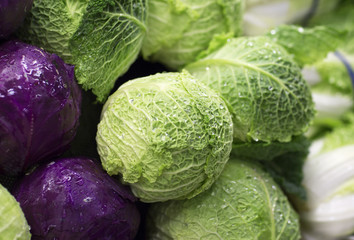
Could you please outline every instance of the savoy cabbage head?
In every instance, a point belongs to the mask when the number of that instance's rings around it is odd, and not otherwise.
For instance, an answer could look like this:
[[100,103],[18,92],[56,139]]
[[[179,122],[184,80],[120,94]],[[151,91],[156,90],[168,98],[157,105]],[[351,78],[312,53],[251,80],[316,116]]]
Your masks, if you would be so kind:
[[161,73],[128,81],[109,97],[103,108],[96,139],[99,153],[104,169],[111,175],[121,175],[124,182],[130,184],[133,192],[141,201],[148,202],[165,201],[171,199],[191,198],[210,187],[220,174],[229,158],[233,136],[233,127],[231,115],[224,101],[211,89],[198,81],[185,71],[181,73]]
[[265,36],[258,37],[246,37],[232,38],[225,41],[215,38],[207,51],[200,55],[200,59],[186,66],[187,70],[198,79],[216,91],[224,98],[228,105],[233,118],[234,126],[234,137],[236,142],[246,142],[257,141],[270,142],[274,141],[289,142],[293,136],[302,134],[306,131],[314,116],[314,106],[309,86],[302,77],[301,69],[290,54],[282,46]]
[[241,32],[242,19],[244,0],[226,0],[222,1],[216,0],[206,0],[202,1],[198,0],[148,0],[147,34],[142,47],[142,54],[144,58],[153,61],[162,63],[170,69],[179,69],[188,63],[194,61],[198,54],[206,48],[214,35],[224,35],[239,36]]
[[145,22],[146,18],[146,1],[132,0],[82,0],[78,1],[70,0],[65,1],[47,0],[35,1],[31,10],[25,20],[23,27],[18,31],[18,35],[22,40],[45,49],[49,52],[58,54],[68,63],[75,65],[75,76],[84,89],[91,89],[99,101],[103,102],[108,96],[113,87],[117,78],[125,73],[136,58],[140,50],[146,30]]
[[148,210],[147,231],[147,239],[173,239],[180,240],[189,239],[193,240],[206,239],[273,240],[296,240],[300,239],[299,221],[298,216],[279,187],[273,180],[259,165],[249,161],[242,161],[236,158],[231,158],[227,164],[223,172],[210,189],[191,199],[175,201],[175,200],[162,203],[155,203],[151,204]]
[[294,56],[294,60],[302,67],[302,74],[304,79],[309,83],[317,114],[311,126],[311,131],[307,132],[309,136],[316,134],[323,127],[330,127],[337,124],[339,117],[353,107],[352,82],[351,78],[354,79],[354,75],[352,68],[354,61],[353,55],[341,49],[347,45],[348,31],[333,26],[315,25],[311,27],[303,27],[295,25],[281,25],[269,31],[266,35],[275,42],[283,46],[288,52]]

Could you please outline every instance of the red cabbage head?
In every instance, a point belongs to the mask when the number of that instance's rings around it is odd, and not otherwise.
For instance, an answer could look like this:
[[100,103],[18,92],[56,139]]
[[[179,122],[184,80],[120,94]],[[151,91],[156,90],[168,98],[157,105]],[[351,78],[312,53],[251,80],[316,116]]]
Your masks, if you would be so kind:
[[105,240],[111,239],[130,240],[136,236],[140,223],[140,213],[136,204],[136,199],[128,187],[111,177],[103,170],[99,164],[88,158],[81,158],[61,158],[45,165],[42,165],[29,174],[25,176],[15,184],[13,194],[20,205],[30,226],[33,240],[40,239],[77,239],[94,240],[98,239]]
[[35,164],[63,153],[69,146],[75,135],[79,122],[81,99],[81,91],[74,77],[74,67],[65,63],[57,55],[48,53],[37,47],[17,41],[8,41],[0,45],[0,174],[16,176]]

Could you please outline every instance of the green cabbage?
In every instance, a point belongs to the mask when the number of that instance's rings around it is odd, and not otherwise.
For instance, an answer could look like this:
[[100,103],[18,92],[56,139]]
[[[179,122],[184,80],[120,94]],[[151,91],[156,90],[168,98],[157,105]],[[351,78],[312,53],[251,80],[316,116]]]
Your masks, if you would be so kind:
[[50,52],[55,53],[62,57],[66,62],[75,65],[75,75],[79,83],[83,85],[84,89],[91,89],[97,95],[97,99],[102,102],[106,99],[112,89],[117,78],[126,72],[137,56],[140,50],[146,30],[145,22],[146,18],[146,1],[130,0],[117,1],[113,0],[81,0],[77,1],[71,0],[64,1],[48,0],[42,0],[34,2],[32,9],[28,15],[23,26],[18,33],[21,39],[34,45],[41,47]]
[[7,189],[0,184],[0,239],[5,240],[31,240],[30,228],[26,220],[23,212],[19,204],[13,196],[9,193]]
[[191,199],[175,201],[175,200],[162,203],[155,203],[151,204],[148,210],[147,227],[147,239],[170,239],[181,240],[188,239],[192,240],[207,239],[212,240],[216,239],[261,240],[291,240],[300,239],[299,222],[298,216],[292,207],[288,200],[279,187],[267,173],[262,170],[260,166],[249,161],[243,161],[233,158],[227,164],[224,170],[218,179],[210,189]]
[[261,141],[268,142],[276,141],[283,142],[289,142],[294,135],[300,135],[306,131],[314,116],[314,106],[309,86],[302,77],[300,68],[291,55],[282,47],[269,38],[263,37],[242,37],[229,39],[225,42],[216,39],[204,53],[204,57],[186,66],[187,70],[198,79],[219,93],[227,102],[233,117],[235,142],[241,142]]
[[150,0],[148,3],[148,19],[147,21],[148,31],[142,47],[142,54],[145,59],[159,62],[171,69],[179,69],[188,63],[194,61],[198,54],[206,48],[214,35],[228,35],[237,36],[241,34],[241,29],[243,6],[243,0],[203,0]]
[[215,180],[220,174],[230,155],[233,133],[233,128],[231,116],[224,102],[214,91],[200,83],[187,72],[180,73],[162,73],[132,80],[125,83],[113,94],[109,98],[103,108],[101,120],[98,126],[97,137],[98,152],[101,158],[104,169],[111,175],[122,174],[123,181],[130,184],[133,192],[141,201],[148,202],[163,201],[173,199],[191,198],[210,187]]

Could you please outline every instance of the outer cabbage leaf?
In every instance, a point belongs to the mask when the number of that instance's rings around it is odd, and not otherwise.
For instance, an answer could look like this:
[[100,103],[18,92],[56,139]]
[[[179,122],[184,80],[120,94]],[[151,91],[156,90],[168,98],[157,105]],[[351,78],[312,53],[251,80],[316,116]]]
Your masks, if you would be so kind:
[[259,161],[267,170],[275,180],[283,189],[288,194],[294,195],[302,199],[306,199],[306,192],[302,184],[303,176],[302,168],[309,151],[310,142],[304,135],[294,137],[290,142],[276,142],[266,143],[262,142],[242,143],[237,143],[233,144],[232,155],[237,158]]
[[58,54],[67,62],[75,65],[75,74],[79,83],[83,85],[84,89],[91,89],[99,101],[103,102],[107,97],[112,89],[117,78],[125,73],[136,58],[140,50],[146,30],[145,24],[146,12],[145,14],[146,5],[145,1],[133,0],[126,0],[122,1],[114,0],[95,0],[63,1],[43,0],[34,2],[32,10],[25,20],[25,23],[18,33],[21,39],[41,47],[50,52]]
[[142,54],[145,59],[159,62],[171,69],[178,69],[195,60],[196,56],[207,47],[214,35],[228,35],[237,36],[241,34],[241,29],[243,6],[243,0],[209,0],[205,1],[195,0],[150,0],[148,3],[148,18],[147,22],[148,30],[142,49]]
[[283,193],[278,186],[268,174],[262,170],[260,166],[249,161],[243,161],[233,158],[227,164],[224,170],[220,176],[210,189],[192,199],[151,204],[148,211],[147,228],[147,239],[234,239],[244,240],[255,239],[279,240],[300,239],[299,223],[298,216]]
[[191,198],[210,187],[221,172],[229,158],[233,135],[233,129],[231,116],[224,101],[212,90],[198,81],[185,71],[181,73],[163,73],[135,79],[125,83],[113,94],[109,98],[103,107],[101,120],[98,126],[97,139],[98,150],[104,169],[111,175],[122,174],[123,181],[130,184],[135,195],[145,202],[152,202],[176,199]]
[[234,128],[234,136],[236,140],[245,142],[258,141],[269,142],[273,141],[286,142],[290,141],[292,136],[304,133],[307,129],[314,115],[314,106],[309,86],[302,77],[300,68],[282,46],[275,43],[267,37],[242,37],[230,39],[218,49],[214,49],[203,58],[186,66],[187,70],[198,79],[215,90],[225,99],[233,116]]
[[307,138],[302,135],[300,136],[296,136],[289,142],[270,142],[272,143],[260,142],[261,141],[255,142],[235,143],[233,144],[232,155],[239,158],[244,159],[250,159],[258,161],[269,162],[282,155],[291,152],[296,152],[301,151],[306,152],[309,145]]
[[296,61],[301,65],[309,64],[313,64],[325,58],[329,52],[335,51],[340,45],[344,43],[343,39],[344,39],[346,34],[333,28],[324,26],[318,26],[311,28],[305,28],[294,25],[282,25],[273,29],[268,33],[266,35],[276,42],[284,47],[289,53],[293,54]]
[[0,210],[0,239],[29,240],[31,239],[30,228],[25,217],[23,212],[19,204],[9,191],[0,184],[0,203],[1,201]]

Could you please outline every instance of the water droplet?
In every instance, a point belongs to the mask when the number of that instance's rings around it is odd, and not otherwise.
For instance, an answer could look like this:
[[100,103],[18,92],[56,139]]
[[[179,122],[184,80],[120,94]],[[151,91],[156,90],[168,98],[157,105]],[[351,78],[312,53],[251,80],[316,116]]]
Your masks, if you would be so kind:
[[268,89],[270,91],[274,90],[273,89],[273,86],[269,86]]
[[129,102],[132,103],[134,102],[134,99],[129,99]]
[[92,201],[92,197],[87,197],[82,200],[85,202],[91,202]]
[[7,95],[10,96],[14,95],[15,94],[15,90],[11,88],[7,90]]

